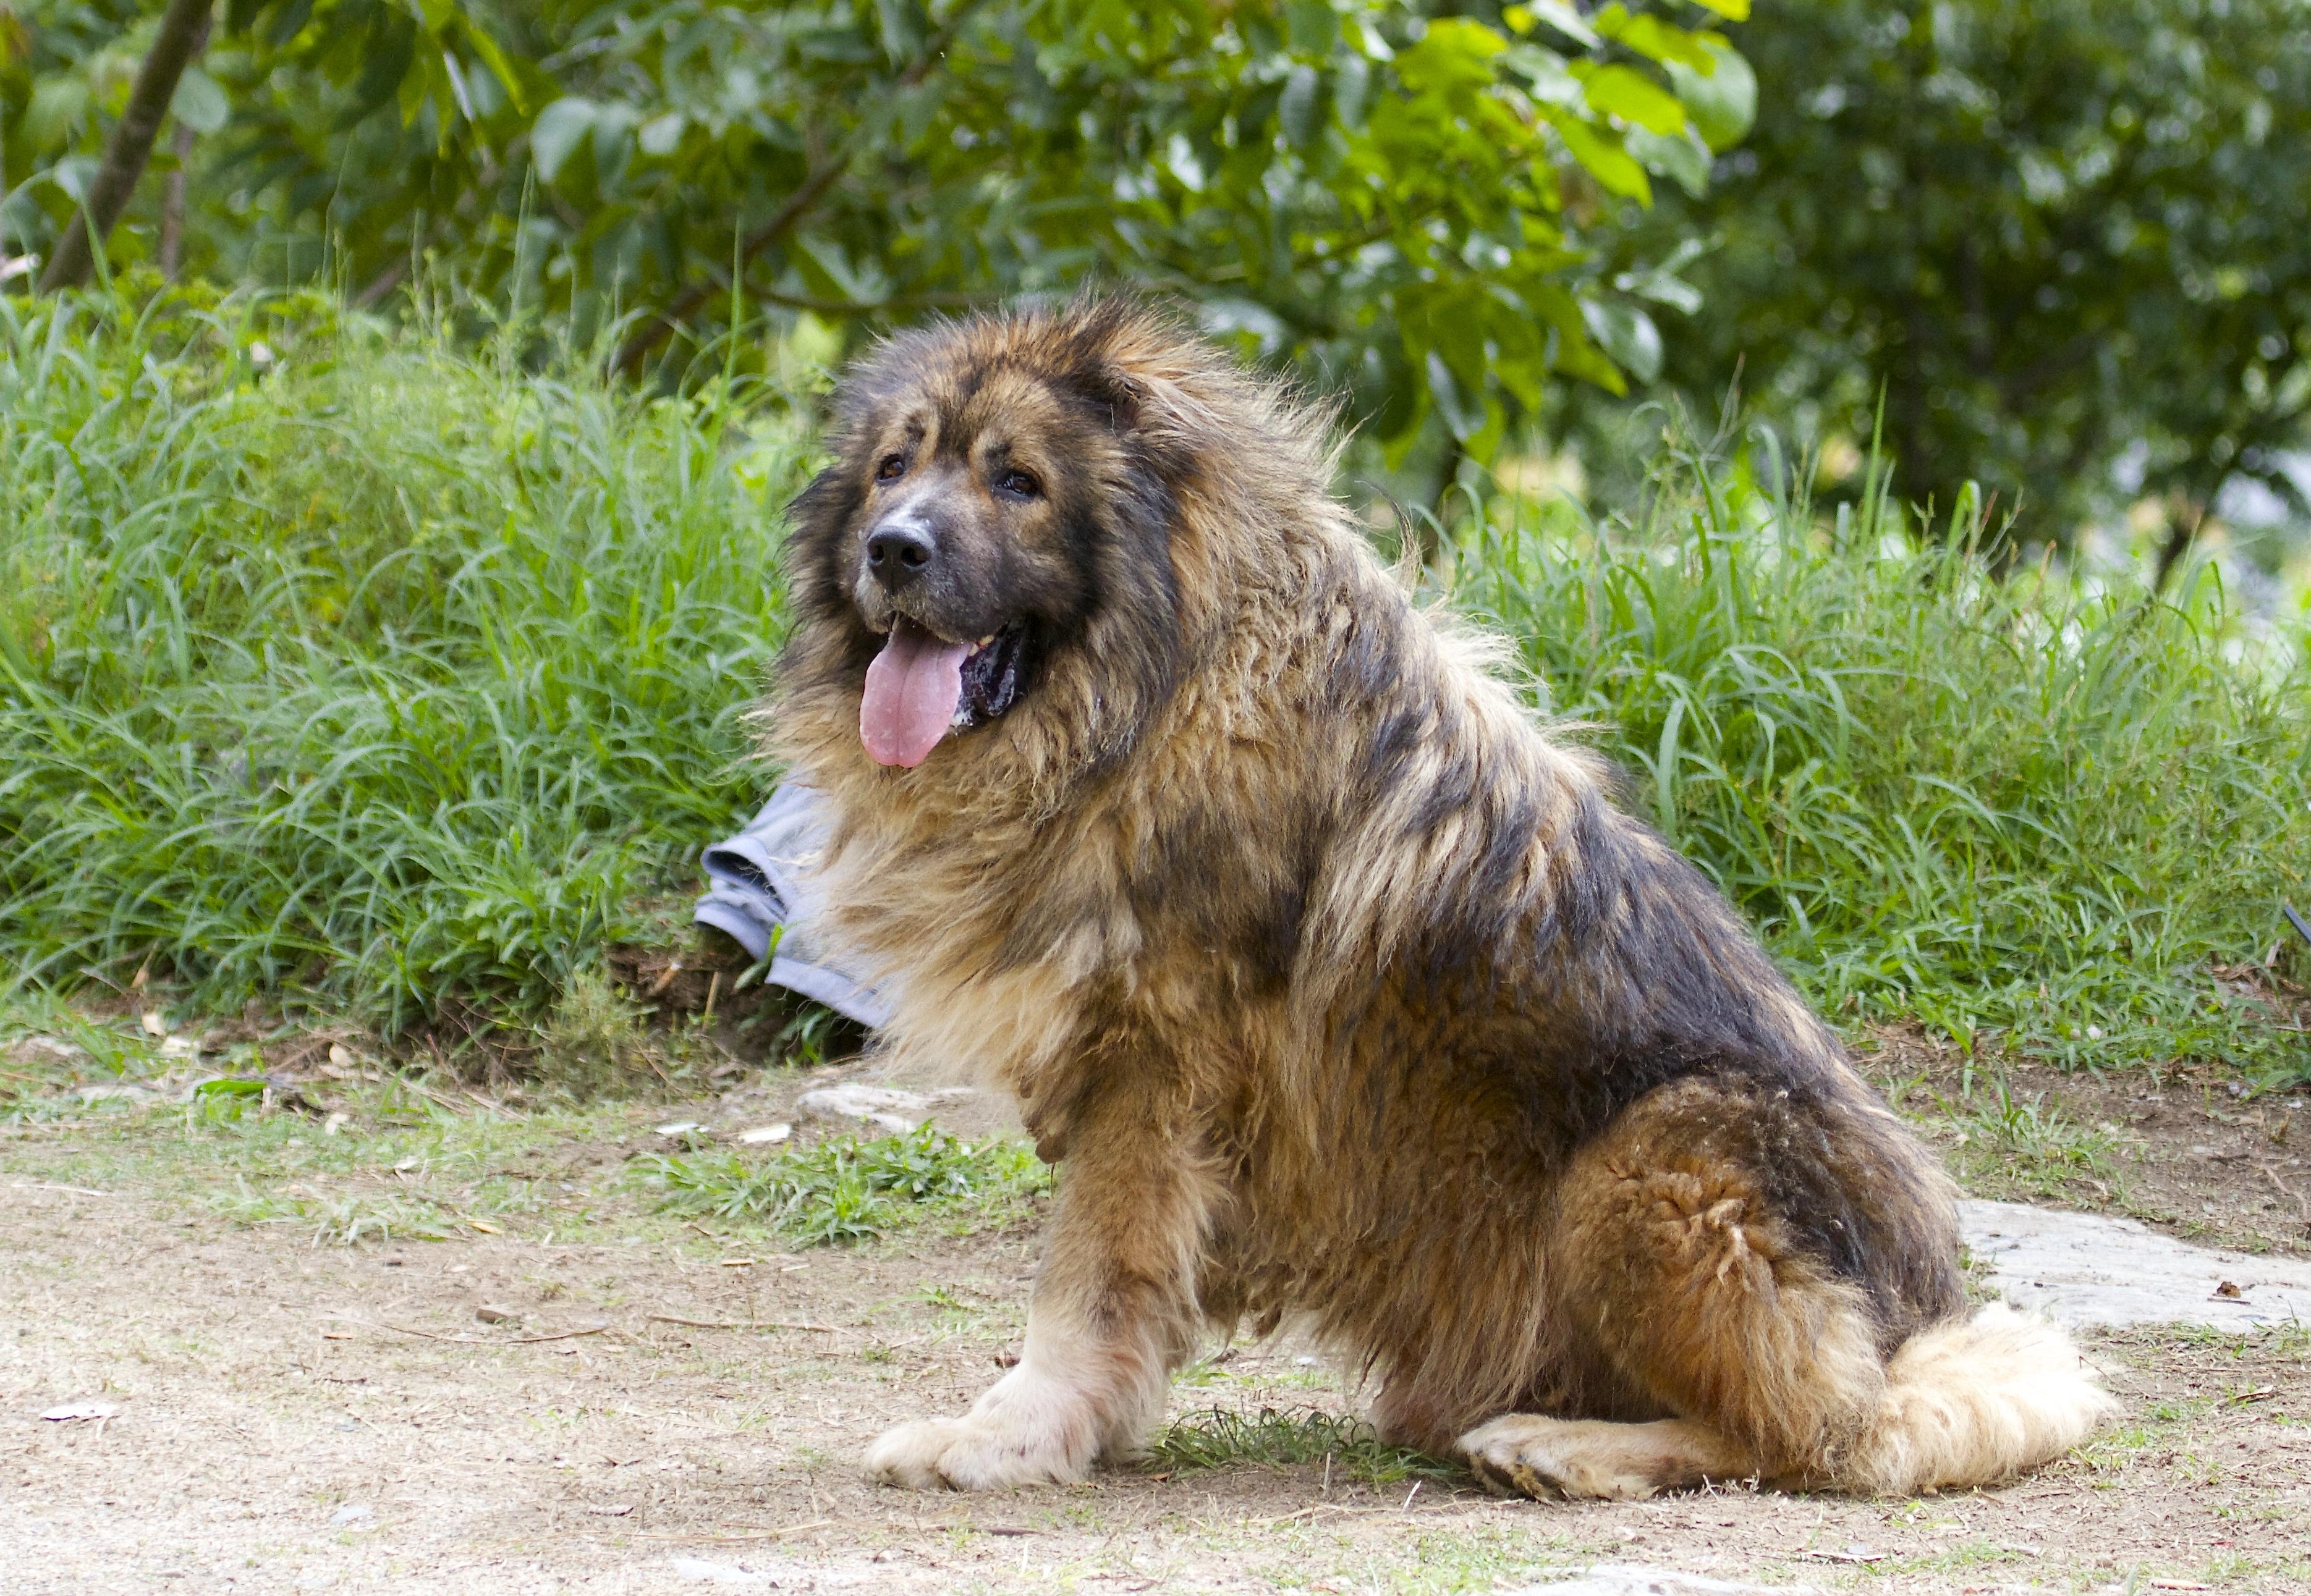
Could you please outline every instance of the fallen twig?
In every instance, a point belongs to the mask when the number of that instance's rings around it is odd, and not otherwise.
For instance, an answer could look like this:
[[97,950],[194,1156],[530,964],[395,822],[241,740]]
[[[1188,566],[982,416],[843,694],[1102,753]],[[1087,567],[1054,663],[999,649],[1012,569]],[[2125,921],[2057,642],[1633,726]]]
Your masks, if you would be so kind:
[[2311,1200],[2298,1193],[2282,1179],[2272,1167],[2267,1164],[2258,1164],[2258,1167],[2280,1192],[2297,1204],[2300,1219],[2307,1227],[2311,1227]]
[[13,1183],[14,1189],[47,1191],[103,1198],[110,1198],[118,1194],[93,1189],[47,1182],[19,1182]]
[[460,1344],[497,1346],[552,1341],[601,1334],[614,1328],[606,1323],[582,1329],[541,1335],[503,1338],[446,1335],[417,1329],[364,1320],[350,1314],[334,1314],[323,1317],[368,1328],[444,1342]]
[[653,1313],[645,1315],[646,1321],[689,1327],[724,1330],[749,1330],[766,1329],[814,1331],[823,1333],[838,1333],[838,1327],[808,1322],[751,1321],[746,1322],[705,1321]]

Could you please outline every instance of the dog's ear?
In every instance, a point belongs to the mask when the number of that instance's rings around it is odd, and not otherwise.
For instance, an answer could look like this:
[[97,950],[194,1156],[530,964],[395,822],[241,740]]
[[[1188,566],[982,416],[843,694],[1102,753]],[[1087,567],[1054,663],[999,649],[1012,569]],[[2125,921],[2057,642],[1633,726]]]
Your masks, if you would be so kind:
[[1104,416],[1109,432],[1120,436],[1140,429],[1148,397],[1144,386],[1129,373],[1103,360],[1077,373],[1077,385],[1084,398]]
[[788,502],[786,511],[789,521],[798,529],[808,533],[830,533],[854,511],[859,495],[856,492],[848,461],[839,457],[820,472]]

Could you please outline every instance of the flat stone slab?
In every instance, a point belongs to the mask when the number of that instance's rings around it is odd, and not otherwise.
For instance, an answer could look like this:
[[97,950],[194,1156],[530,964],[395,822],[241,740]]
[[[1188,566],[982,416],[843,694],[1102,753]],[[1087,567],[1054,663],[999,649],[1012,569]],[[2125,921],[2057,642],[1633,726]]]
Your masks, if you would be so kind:
[[804,1092],[796,1103],[798,1112],[830,1118],[855,1120],[885,1132],[909,1133],[928,1120],[943,1117],[941,1111],[971,1102],[981,1095],[967,1088],[948,1088],[924,1093],[854,1082],[843,1082]]
[[1801,1585],[1763,1585],[1719,1580],[1694,1574],[1635,1565],[1598,1564],[1579,1574],[1517,1588],[1504,1596],[1810,1596],[1815,1587]]
[[2008,1301],[2074,1328],[2175,1324],[2239,1331],[2297,1323],[2311,1324],[2311,1262],[2199,1246],[2167,1236],[2132,1219],[1993,1201],[1966,1201],[1959,1204],[1964,1239],[1973,1256],[1991,1267],[1990,1283]]

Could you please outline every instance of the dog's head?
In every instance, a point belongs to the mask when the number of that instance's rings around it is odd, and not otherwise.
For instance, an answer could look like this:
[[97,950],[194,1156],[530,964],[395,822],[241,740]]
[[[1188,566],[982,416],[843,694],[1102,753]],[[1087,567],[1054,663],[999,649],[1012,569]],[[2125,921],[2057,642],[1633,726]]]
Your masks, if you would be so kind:
[[1183,336],[1163,317],[1113,301],[942,325],[894,337],[850,372],[841,392],[834,460],[798,498],[789,557],[798,629],[787,662],[789,698],[804,694],[823,719],[855,703],[859,746],[878,765],[904,768],[970,759],[972,749],[1040,739],[1043,754],[1068,765],[1120,752],[1169,698],[1194,651],[1199,594],[1211,586],[1182,502],[1208,489],[1215,452],[1229,446],[1207,390],[1260,394],[1209,346]]

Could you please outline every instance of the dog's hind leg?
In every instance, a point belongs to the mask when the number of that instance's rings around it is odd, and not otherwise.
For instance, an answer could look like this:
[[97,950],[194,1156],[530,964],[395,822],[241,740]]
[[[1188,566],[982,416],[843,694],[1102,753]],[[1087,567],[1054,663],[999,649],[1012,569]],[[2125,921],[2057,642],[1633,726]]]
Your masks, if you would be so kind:
[[[1954,1292],[1930,1286],[1923,1302],[1874,1302],[1854,1274],[1835,1272],[1779,1199],[1768,1157],[1870,1158],[1871,1130],[1861,1125],[1809,1137],[1781,1104],[1693,1081],[1643,1098],[1569,1164],[1560,1193],[1559,1275],[1574,1333],[1621,1385],[1669,1418],[1635,1426],[1512,1415],[1469,1432],[1461,1445],[1489,1486],[1541,1495],[1634,1497],[1714,1479],[1750,1477],[1873,1492],[1987,1481],[2054,1457],[2089,1431],[2108,1403],[2057,1331],[1993,1309],[1967,1323]],[[1954,1235],[1883,1206],[1869,1225],[1875,1246],[1956,1250]],[[1882,1349],[1888,1316],[1902,1344],[1889,1363]],[[1881,1163],[1872,1173],[1880,1184],[1899,1181],[1901,1167]]]
[[1649,1169],[1615,1172],[1577,1196],[1569,1228],[1564,1310],[1575,1320],[1591,1353],[1669,1418],[1636,1424],[1512,1414],[1471,1431],[1460,1444],[1473,1470],[1490,1488],[1531,1495],[1632,1499],[1718,1479],[1777,1476],[1832,1454],[1860,1428],[1885,1379],[1860,1294],[1787,1252],[1756,1212],[1757,1195],[1730,1172]]

